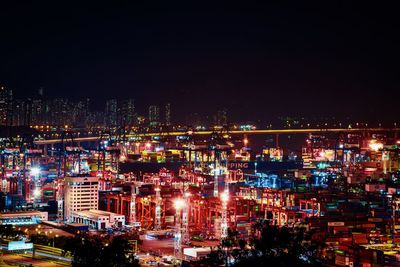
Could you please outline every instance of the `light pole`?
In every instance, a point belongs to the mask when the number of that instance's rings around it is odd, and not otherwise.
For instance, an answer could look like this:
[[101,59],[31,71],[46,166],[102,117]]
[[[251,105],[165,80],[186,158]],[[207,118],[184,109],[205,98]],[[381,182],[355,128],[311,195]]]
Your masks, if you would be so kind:
[[38,201],[41,196],[41,192],[40,175],[40,168],[36,167],[32,167],[30,171],[30,174],[33,180],[34,184],[33,198],[33,202],[34,204],[38,202]]
[[226,238],[228,235],[228,215],[227,206],[229,199],[229,191],[227,190],[225,190],[220,196],[221,201],[222,205],[221,224],[221,239]]
[[182,209],[185,205],[185,201],[184,200],[179,198],[180,199],[175,199],[174,203],[175,211],[176,209],[175,220],[175,228],[174,251],[174,255],[177,260],[181,260],[182,256],[182,241],[181,222],[181,213]]
[[58,238],[59,236],[57,233],[54,237],[53,235],[53,248],[55,245],[55,238]]
[[229,180],[228,159],[228,154],[226,154],[226,170],[224,178],[224,191],[220,196],[221,201],[222,205],[221,224],[221,239],[227,238],[228,234],[228,204],[230,192],[229,191]]
[[155,217],[155,224],[154,229],[156,230],[160,230],[161,228],[161,208],[162,200],[161,196],[160,179],[161,178],[157,177],[153,180],[155,180],[155,184],[156,188],[154,189],[156,193],[156,198]]
[[188,189],[185,189],[184,192],[184,202],[185,204],[182,211],[182,230],[181,228],[182,236],[182,241],[184,244],[188,244],[190,242],[189,227],[189,211],[190,199],[191,193],[186,190]]

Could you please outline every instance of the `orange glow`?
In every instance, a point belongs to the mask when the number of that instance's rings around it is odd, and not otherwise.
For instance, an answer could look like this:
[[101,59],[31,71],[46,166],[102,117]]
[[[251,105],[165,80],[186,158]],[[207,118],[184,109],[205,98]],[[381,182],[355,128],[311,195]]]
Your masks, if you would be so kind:
[[228,202],[229,200],[229,194],[227,192],[223,192],[220,196],[222,202]]
[[185,201],[182,199],[175,199],[174,202],[174,206],[176,210],[178,210],[182,209],[185,205]]
[[370,149],[374,151],[380,151],[378,150],[383,149],[383,144],[379,142],[378,142],[375,140],[370,140],[369,145]]

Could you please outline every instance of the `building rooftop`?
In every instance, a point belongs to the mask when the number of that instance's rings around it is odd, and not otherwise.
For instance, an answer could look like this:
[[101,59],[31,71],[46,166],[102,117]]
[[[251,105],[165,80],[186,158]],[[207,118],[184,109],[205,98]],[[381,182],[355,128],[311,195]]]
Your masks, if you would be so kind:
[[100,179],[97,177],[65,177],[65,182],[96,182]]
[[116,213],[99,210],[85,210],[83,211],[76,211],[73,213],[81,216],[85,216],[95,218],[103,217],[118,216],[124,216]]

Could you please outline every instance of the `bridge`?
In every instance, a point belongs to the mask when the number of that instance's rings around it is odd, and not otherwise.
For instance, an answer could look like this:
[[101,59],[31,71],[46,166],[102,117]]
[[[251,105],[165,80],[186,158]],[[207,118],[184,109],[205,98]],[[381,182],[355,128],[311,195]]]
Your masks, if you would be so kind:
[[[224,131],[223,133],[234,135],[241,135],[264,134],[278,135],[281,134],[307,134],[318,133],[322,134],[327,133],[358,133],[367,132],[371,133],[386,132],[392,132],[396,134],[400,132],[400,128],[302,128],[300,129],[267,129],[245,130],[234,130]],[[160,132],[152,132],[129,134],[126,135],[127,138],[132,137],[139,137],[170,136],[193,135],[211,135],[219,131],[206,130],[204,131],[182,131]],[[63,139],[48,139],[46,140],[35,140],[34,143],[36,145],[51,145],[63,142]],[[74,142],[95,142],[100,140],[101,136],[94,136],[90,137],[74,137]]]

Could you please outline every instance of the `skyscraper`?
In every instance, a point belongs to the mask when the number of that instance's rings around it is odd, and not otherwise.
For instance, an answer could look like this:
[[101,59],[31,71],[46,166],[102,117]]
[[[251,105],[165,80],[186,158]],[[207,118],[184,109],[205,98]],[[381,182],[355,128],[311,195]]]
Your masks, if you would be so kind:
[[0,86],[0,126],[4,126],[11,125],[12,121],[12,100],[13,93],[12,95],[12,90],[7,88],[3,86]]
[[86,122],[86,127],[90,128],[103,127],[105,124],[105,115],[104,111],[89,111]]
[[227,125],[227,109],[221,109],[223,110],[218,110],[216,118],[215,124],[220,126]]
[[119,114],[120,118],[119,120],[121,123],[121,125],[127,126],[131,126],[134,124],[135,120],[135,110],[134,99],[128,99],[123,101],[122,101]]
[[62,98],[57,98],[52,101],[51,110],[52,125],[61,126],[67,125],[71,125],[72,121],[72,112],[70,112],[70,108],[68,99]]
[[170,103],[167,103],[165,106],[165,124],[166,126],[170,126],[171,124],[171,110]]
[[106,100],[105,117],[105,122],[107,126],[112,127],[116,127],[117,125],[117,118],[118,120],[117,113],[117,101],[116,99],[112,99],[107,101]]
[[40,125],[44,124],[44,110],[43,101],[40,99],[33,99],[31,102],[31,112],[30,117],[31,125]]
[[30,116],[30,105],[27,100],[16,99],[13,103],[12,126],[29,126]]
[[89,112],[89,105],[90,101],[89,99],[85,99],[87,100],[79,101],[73,105],[73,118],[74,126],[79,127],[85,127],[87,123],[87,119]]
[[150,106],[149,107],[149,125],[152,126],[158,126],[160,123],[160,110],[158,106],[156,105],[152,105]]

